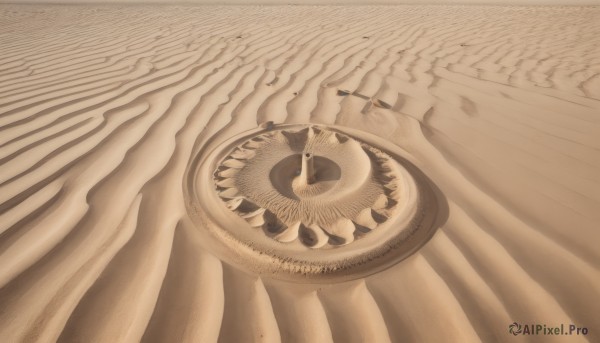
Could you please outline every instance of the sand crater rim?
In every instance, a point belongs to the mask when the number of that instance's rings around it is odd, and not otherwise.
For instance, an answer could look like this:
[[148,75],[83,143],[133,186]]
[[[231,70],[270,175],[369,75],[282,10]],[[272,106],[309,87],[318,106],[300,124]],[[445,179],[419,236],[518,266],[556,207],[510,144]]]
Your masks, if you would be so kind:
[[[260,274],[267,273],[286,279],[320,279],[343,275],[345,279],[374,272],[409,255],[426,241],[436,226],[437,200],[418,169],[396,154],[390,154],[377,146],[386,144],[372,135],[354,130],[349,133],[343,128],[314,125],[278,125],[267,129],[257,129],[215,141],[210,150],[199,152],[189,170],[185,185],[191,217],[204,232],[209,232],[219,255],[225,260]],[[199,211],[204,213],[208,220],[197,220]],[[214,185],[213,189],[199,186],[204,183]]]

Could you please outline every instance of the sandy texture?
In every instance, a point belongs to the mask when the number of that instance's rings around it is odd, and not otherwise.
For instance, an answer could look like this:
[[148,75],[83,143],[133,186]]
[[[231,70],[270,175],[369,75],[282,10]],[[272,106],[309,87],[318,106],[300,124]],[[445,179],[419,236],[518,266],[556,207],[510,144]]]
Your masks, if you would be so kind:
[[[589,328],[589,335],[568,337],[572,341],[600,341],[600,229],[600,7],[472,7],[468,6],[336,7],[90,7],[1,5],[0,10],[0,334],[3,342],[238,342],[361,342],[411,341],[420,342],[532,341],[563,342],[565,337],[509,335],[509,323],[575,324]],[[383,149],[396,152],[430,180],[447,205],[437,232],[420,250],[384,271],[347,281],[326,283],[290,282],[257,275],[222,261],[223,252],[209,242],[201,221],[191,220],[184,184],[194,157],[225,139],[268,123],[333,125],[377,136]],[[222,201],[201,205],[209,209],[226,208]],[[207,182],[204,192],[216,192],[213,182]]]
[[321,0],[262,0],[258,1],[254,0],[226,0],[222,1],[212,0],[179,0],[175,2],[171,2],[164,0],[105,0],[101,1],[95,0],[0,0],[0,4],[4,3],[17,4],[90,4],[96,5],[100,3],[105,4],[134,4],[138,5],[174,3],[181,4],[220,5],[226,4],[231,5],[321,5],[327,4],[330,5],[357,5],[362,6],[366,4],[373,5],[396,5],[415,4],[419,5],[456,4],[462,5],[466,4],[475,5],[519,5],[523,6],[538,5],[564,5],[568,6],[581,5],[600,5],[600,0],[371,0],[367,1],[363,0],[329,0],[325,2]]

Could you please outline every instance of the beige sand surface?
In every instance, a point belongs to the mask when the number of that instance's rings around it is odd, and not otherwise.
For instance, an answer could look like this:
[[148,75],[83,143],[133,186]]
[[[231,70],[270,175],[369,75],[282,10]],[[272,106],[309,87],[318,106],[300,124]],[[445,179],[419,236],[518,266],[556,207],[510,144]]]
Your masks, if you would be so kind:
[[[600,342],[600,7],[493,7],[487,6],[311,7],[307,6],[201,7],[0,5],[0,341],[5,342],[356,342],[468,342],[487,341]],[[429,214],[440,220],[437,231],[417,252],[381,272],[338,280],[314,279],[286,281],[226,262],[228,254],[209,242],[202,218],[191,219],[189,191],[184,185],[194,158],[220,140],[239,135],[269,121],[279,124],[314,124],[340,127],[377,136],[380,149],[396,151],[434,184],[447,210]],[[507,326],[512,323],[573,324],[589,328],[588,336],[511,336]],[[206,214],[225,210],[223,202],[200,203]],[[214,185],[207,181],[193,192],[214,194]]]

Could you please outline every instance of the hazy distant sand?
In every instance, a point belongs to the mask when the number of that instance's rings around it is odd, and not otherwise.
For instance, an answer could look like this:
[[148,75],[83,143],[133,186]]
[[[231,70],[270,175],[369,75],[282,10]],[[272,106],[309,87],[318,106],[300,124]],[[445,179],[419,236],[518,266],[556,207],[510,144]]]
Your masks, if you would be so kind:
[[[283,341],[288,342],[428,342],[523,341],[529,337],[509,335],[510,322],[587,326],[588,336],[570,336],[569,342],[600,340],[600,7],[471,7],[467,6],[341,7],[91,7],[2,5],[0,9],[0,336],[1,342],[211,342]],[[202,238],[203,233],[188,218],[182,183],[190,158],[216,135],[233,136],[265,122],[336,124],[372,133],[405,150],[407,158],[437,185],[449,205],[447,221],[421,250],[391,268],[363,279],[333,284],[290,283],[255,276],[221,262]],[[565,337],[531,336],[536,341],[563,342]]]

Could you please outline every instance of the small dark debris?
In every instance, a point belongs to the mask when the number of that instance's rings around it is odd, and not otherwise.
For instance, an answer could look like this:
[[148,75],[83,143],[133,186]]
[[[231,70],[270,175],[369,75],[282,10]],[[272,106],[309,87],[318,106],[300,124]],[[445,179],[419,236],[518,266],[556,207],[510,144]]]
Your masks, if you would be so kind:
[[298,92],[293,92],[293,95],[296,95],[294,96],[298,95]]
[[364,36],[361,38],[365,39],[369,39],[369,37],[368,36]]
[[339,96],[346,96],[350,94],[351,92],[347,90],[344,90],[338,89],[337,94]]

